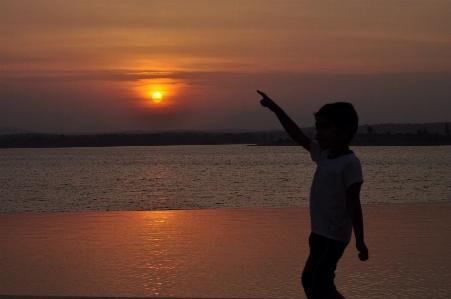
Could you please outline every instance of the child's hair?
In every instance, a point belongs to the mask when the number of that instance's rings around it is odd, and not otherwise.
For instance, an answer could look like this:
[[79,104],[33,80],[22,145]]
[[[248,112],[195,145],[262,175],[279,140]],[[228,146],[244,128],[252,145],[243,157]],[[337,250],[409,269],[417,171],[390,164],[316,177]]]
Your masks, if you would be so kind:
[[337,102],[324,105],[318,112],[314,113],[315,117],[320,116],[327,118],[333,122],[337,127],[349,127],[350,131],[347,142],[350,143],[354,136],[358,128],[358,116],[352,104],[345,102]]

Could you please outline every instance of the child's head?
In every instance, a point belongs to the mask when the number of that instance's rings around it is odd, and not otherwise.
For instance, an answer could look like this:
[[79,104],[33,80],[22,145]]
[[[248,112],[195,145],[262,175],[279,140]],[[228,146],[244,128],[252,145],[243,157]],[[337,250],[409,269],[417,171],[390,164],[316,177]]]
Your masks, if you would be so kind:
[[347,143],[349,144],[353,138],[358,128],[358,116],[352,104],[345,102],[337,102],[324,105],[319,111],[315,113],[315,117],[323,117],[329,119],[333,124],[339,128],[349,128],[349,133],[347,136]]

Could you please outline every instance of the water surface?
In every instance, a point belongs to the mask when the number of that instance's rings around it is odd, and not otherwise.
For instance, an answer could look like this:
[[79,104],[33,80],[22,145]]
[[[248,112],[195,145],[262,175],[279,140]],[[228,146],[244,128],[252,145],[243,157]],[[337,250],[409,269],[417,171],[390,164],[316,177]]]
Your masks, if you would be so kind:
[[[300,147],[260,147],[240,145],[220,146],[119,147],[109,148],[6,149],[0,150],[0,212],[57,211],[110,211],[139,210],[239,208],[300,206],[308,204],[309,191],[315,166],[307,152]],[[362,203],[421,202],[451,200],[451,146],[437,146],[433,147],[353,147],[355,152],[362,161],[365,182],[362,189]]]
[[[300,281],[303,266],[308,255],[309,213],[307,207],[286,208],[108,212],[44,213],[0,213],[0,294],[74,296],[165,297],[208,298],[305,298]],[[353,239],[338,265],[336,284],[347,298],[368,298],[377,299],[450,298],[451,258],[449,251],[451,244],[451,203],[417,203],[364,205],[366,241],[370,251],[370,259],[365,262],[359,261]]]

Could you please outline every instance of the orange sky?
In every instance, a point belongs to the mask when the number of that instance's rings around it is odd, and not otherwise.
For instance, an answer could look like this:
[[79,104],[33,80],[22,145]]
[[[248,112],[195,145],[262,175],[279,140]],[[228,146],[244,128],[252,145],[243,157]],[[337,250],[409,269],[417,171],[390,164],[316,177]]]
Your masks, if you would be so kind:
[[[184,129],[211,123],[243,111],[260,109],[255,89],[262,89],[292,112],[293,116],[303,127],[313,124],[311,116],[323,103],[347,99],[355,104],[361,116],[361,123],[450,121],[450,116],[443,111],[451,111],[451,1],[142,1],[0,0],[0,127],[16,126],[25,129],[52,132],[88,132],[125,130]],[[153,92],[160,92],[164,99],[158,104],[150,99]]]

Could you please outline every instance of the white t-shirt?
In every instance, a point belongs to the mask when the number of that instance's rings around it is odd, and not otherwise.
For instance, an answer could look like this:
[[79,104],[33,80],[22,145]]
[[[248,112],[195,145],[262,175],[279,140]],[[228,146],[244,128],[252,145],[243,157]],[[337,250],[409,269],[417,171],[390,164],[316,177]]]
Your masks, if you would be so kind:
[[344,242],[349,242],[352,234],[352,222],[347,207],[347,190],[353,183],[363,183],[363,179],[360,161],[353,152],[333,159],[328,159],[329,150],[321,150],[317,142],[313,139],[310,145],[310,153],[313,161],[317,162],[317,168],[312,183],[310,195],[310,206],[311,226],[312,232],[337,241]]

